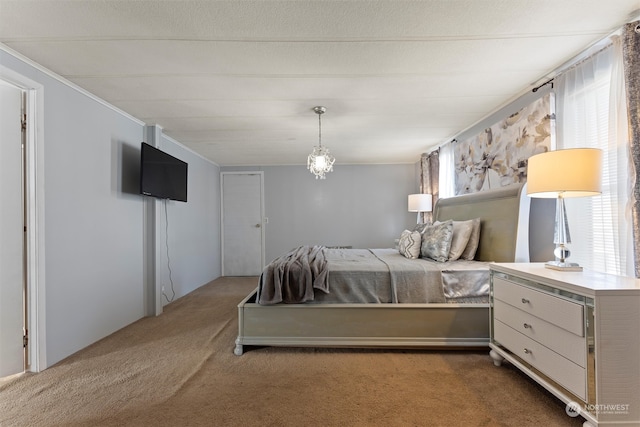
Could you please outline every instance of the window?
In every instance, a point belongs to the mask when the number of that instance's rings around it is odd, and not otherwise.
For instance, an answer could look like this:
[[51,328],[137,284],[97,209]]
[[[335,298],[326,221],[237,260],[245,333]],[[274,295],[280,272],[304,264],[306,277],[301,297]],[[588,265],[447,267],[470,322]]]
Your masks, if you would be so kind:
[[439,198],[455,197],[455,179],[454,150],[454,143],[449,143],[440,147],[439,158]]
[[633,275],[632,268],[630,229],[625,218],[628,198],[628,134],[625,127],[627,122],[624,89],[624,79],[621,62],[622,54],[618,39],[611,45],[566,71],[557,78],[557,144],[559,149],[583,147],[603,149],[602,192],[601,196],[566,200],[566,206],[572,243],[569,247],[571,251],[571,261],[577,262],[586,268],[607,273]]

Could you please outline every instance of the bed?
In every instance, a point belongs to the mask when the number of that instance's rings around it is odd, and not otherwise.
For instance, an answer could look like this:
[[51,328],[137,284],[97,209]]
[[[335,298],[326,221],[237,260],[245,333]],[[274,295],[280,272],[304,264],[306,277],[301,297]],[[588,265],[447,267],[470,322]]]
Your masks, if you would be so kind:
[[[387,284],[380,286],[372,278],[370,287],[382,287],[382,297],[377,293],[367,293],[363,300],[357,298],[353,301],[341,299],[335,280],[328,293],[315,288],[313,300],[301,303],[284,303],[275,298],[264,303],[264,293],[259,286],[238,304],[238,323],[239,331],[234,350],[235,355],[242,355],[246,346],[332,347],[461,348],[489,347],[489,308],[486,294],[460,298],[450,294],[433,296],[428,290],[419,294],[428,294],[426,301],[403,298],[402,283],[424,280],[415,276],[410,280],[398,280],[402,284],[392,291]],[[448,220],[462,221],[481,218],[481,232],[474,261],[465,261],[466,269],[474,273],[484,268],[488,273],[488,262],[529,262],[530,199],[523,193],[523,186],[519,184],[497,189],[439,200],[434,209],[434,221],[444,222]],[[381,262],[370,267],[372,274],[382,277],[383,283],[391,275],[386,260],[392,261],[401,256],[396,249],[337,249],[327,252],[329,276],[355,274],[334,260],[354,256],[367,258],[371,255]],[[445,270],[449,263],[436,263]],[[405,260],[414,263],[424,260]]]

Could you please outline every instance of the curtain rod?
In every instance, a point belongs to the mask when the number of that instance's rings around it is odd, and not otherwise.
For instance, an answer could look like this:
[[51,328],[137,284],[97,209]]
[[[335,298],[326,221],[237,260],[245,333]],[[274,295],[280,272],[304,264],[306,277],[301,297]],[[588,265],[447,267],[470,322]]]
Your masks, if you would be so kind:
[[[600,41],[591,47],[597,46],[599,42],[605,41],[606,44],[596,51],[580,59],[573,62],[568,66],[559,70],[556,74],[545,82],[535,87],[530,90],[534,93],[546,85],[551,84],[552,89],[555,87],[553,83],[556,78],[573,69],[580,65],[599,54],[613,45],[612,38],[617,36],[617,34],[613,33],[606,39]],[[589,48],[582,52],[584,53],[589,50]]]
[[[579,59],[577,59],[569,65],[565,67],[560,69],[555,73],[553,77],[546,82],[532,89],[532,92],[535,92],[542,87],[550,83],[551,83],[553,89],[553,83],[554,79],[579,66],[585,62],[591,59],[607,49],[612,47],[613,43],[612,38],[617,36],[618,34],[614,33],[609,36],[605,40],[601,40],[599,43],[595,44],[590,48],[597,46],[601,42],[605,42],[605,44],[595,51],[584,56]],[[590,49],[588,49],[582,52],[584,53]]]
[[532,90],[532,92],[536,92],[541,88],[549,84],[551,84],[551,88],[555,87],[553,85],[554,78],[552,78],[543,83],[538,86],[534,87]]

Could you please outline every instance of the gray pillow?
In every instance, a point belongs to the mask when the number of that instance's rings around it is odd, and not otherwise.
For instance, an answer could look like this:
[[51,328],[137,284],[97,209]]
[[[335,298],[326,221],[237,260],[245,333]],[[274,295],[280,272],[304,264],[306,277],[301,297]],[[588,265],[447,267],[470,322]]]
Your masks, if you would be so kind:
[[399,253],[406,257],[410,259],[416,259],[420,256],[421,246],[421,235],[419,232],[415,231],[404,230],[401,235],[399,240],[398,247]]
[[421,251],[421,256],[424,258],[430,258],[439,262],[444,262],[448,260],[449,252],[451,247],[451,243],[453,235],[453,221],[449,220],[439,224],[426,227],[422,234]]

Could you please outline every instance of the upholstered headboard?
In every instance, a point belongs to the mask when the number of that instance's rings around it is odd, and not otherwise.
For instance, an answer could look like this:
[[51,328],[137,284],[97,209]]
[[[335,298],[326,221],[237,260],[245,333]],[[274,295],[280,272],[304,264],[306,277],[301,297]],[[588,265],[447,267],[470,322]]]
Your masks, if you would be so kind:
[[[480,243],[476,255],[476,260],[502,262],[530,262],[529,252],[530,208],[531,199],[524,193],[522,184],[515,184],[509,186],[438,200],[434,209],[434,221],[456,220],[481,219]],[[553,212],[550,218],[541,218],[541,220],[554,222]],[[548,241],[552,252],[552,235]],[[543,216],[547,216],[545,211]]]

